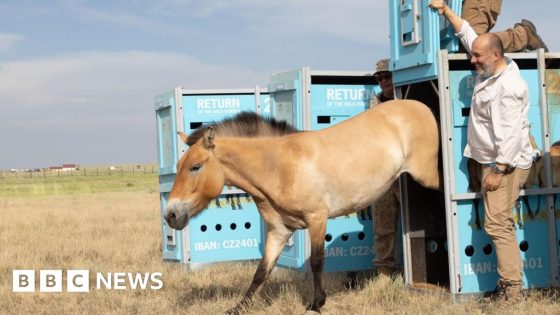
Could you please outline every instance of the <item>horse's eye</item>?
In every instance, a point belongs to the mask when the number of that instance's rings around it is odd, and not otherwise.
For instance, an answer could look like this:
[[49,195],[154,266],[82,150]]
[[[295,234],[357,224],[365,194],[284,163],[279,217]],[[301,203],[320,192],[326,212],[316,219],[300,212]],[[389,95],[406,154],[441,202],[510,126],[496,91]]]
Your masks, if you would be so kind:
[[194,172],[198,171],[201,167],[201,164],[196,164],[192,166],[189,169],[190,172]]

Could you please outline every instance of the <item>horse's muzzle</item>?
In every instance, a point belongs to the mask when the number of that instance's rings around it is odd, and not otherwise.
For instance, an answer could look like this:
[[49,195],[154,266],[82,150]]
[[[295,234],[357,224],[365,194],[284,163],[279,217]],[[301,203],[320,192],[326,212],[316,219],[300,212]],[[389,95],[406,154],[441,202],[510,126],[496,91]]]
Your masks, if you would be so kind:
[[165,219],[169,226],[174,229],[181,230],[187,225],[188,221],[188,208],[186,202],[175,200],[169,202],[166,208],[166,214]]

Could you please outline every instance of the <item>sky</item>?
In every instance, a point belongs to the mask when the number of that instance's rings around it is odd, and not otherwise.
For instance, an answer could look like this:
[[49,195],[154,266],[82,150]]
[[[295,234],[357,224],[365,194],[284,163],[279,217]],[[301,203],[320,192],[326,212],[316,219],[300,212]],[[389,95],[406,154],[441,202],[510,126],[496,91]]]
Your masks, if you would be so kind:
[[[0,0],[0,169],[23,168],[38,168],[73,163],[85,166],[153,163],[157,161],[154,97],[177,86],[192,89],[209,89],[266,87],[273,72],[286,71],[308,66],[315,70],[371,70],[378,59],[390,56],[388,0],[291,0],[281,1],[259,0],[168,0],[162,1],[130,0],[92,1],[70,0]],[[552,52],[560,52],[560,36],[554,34],[560,26],[557,15],[560,10],[560,3],[556,0],[505,1],[495,30],[502,30],[525,18],[535,23],[541,36]]]

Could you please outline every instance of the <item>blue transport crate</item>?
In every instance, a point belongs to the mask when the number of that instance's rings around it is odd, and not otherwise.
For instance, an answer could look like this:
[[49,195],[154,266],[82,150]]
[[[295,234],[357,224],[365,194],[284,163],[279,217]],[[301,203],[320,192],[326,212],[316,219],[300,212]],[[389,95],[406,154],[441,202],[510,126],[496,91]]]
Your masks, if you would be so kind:
[[370,85],[361,84],[357,85],[343,84],[311,84],[311,130],[319,130],[341,122],[358,114],[369,108],[369,102],[375,95],[378,90],[376,85]]
[[[375,85],[372,75],[374,71],[316,71],[306,67],[298,70],[272,74],[269,89],[271,101],[271,115],[279,120],[285,120],[295,127],[301,130],[317,130],[328,127],[352,117],[362,112],[368,108],[370,99],[380,91],[379,87]],[[328,220],[325,238],[325,260],[324,271],[329,272],[372,269],[374,256],[373,245],[373,225],[370,209],[366,209],[355,214]],[[310,271],[309,261],[310,251],[310,243],[307,230],[297,230],[287,243],[276,265],[301,271]]]
[[162,239],[162,253],[165,260],[179,261],[192,266],[201,263],[235,260],[257,259],[262,257],[264,227],[254,202],[246,193],[234,187],[225,187],[221,195],[210,203],[207,209],[191,220],[183,230],[177,231],[169,227],[164,220],[165,209],[176,174],[176,163],[188,148],[176,137],[177,130],[189,134],[201,126],[233,116],[242,111],[252,111],[268,117],[270,110],[270,100],[267,90],[258,88],[249,89],[207,90],[187,90],[179,87],[171,91],[158,96],[155,101],[156,123],[158,134],[158,153],[161,211]]
[[[545,146],[550,148],[554,145],[560,145],[560,54],[551,54],[547,60],[550,64],[544,72],[544,79],[546,86],[546,105],[548,118],[550,141],[547,142]],[[551,186],[555,188],[560,188],[560,157],[556,155],[550,154],[549,166],[551,170],[550,175]],[[552,210],[556,213],[559,213],[560,209],[560,195],[555,195],[550,202],[553,204]],[[556,220],[556,234],[557,245],[560,249],[560,218]],[[560,264],[559,262],[558,268],[560,268]]]
[[[165,220],[163,220],[163,234],[166,245],[164,249],[164,260],[180,260],[184,263],[191,264],[236,260],[261,259],[264,244],[263,239],[263,226],[255,204],[247,193],[240,191],[236,193],[224,193],[212,201],[204,212],[189,221],[189,225],[182,231],[176,231],[166,226]],[[163,217],[169,193],[161,193]],[[181,233],[177,244],[172,244],[169,233]],[[172,245],[178,247],[175,256],[170,256],[169,249]]]
[[[459,236],[459,245],[460,263],[459,274],[461,278],[461,293],[470,293],[492,291],[495,287],[498,279],[495,249],[490,239],[481,227],[476,222],[476,211],[479,207],[481,224],[484,220],[484,208],[481,200],[460,200],[457,206],[457,221]],[[523,282],[525,288],[543,288],[550,287],[552,283],[550,264],[548,232],[545,201],[541,200],[541,206],[545,209],[541,209],[534,218],[529,217],[526,204],[522,201],[518,202],[514,209],[516,234],[523,263]],[[545,199],[539,195],[529,197],[528,203],[535,211],[538,199]],[[479,202],[478,207],[473,204]]]
[[[452,113],[454,148],[453,152],[456,170],[454,183],[456,192],[464,193],[469,192],[468,187],[467,161],[463,157],[463,153],[467,140],[466,136],[467,132],[468,119],[470,111],[471,98],[473,91],[476,75],[475,71],[471,70],[458,70],[449,72],[449,79]],[[544,144],[541,129],[542,131],[541,113],[539,100],[538,79],[538,73],[536,69],[522,69],[521,73],[524,79],[528,82],[529,90],[529,120],[532,126],[531,132],[538,146],[542,149]]]
[[[458,41],[455,36],[452,28],[444,17],[438,15],[436,11],[428,7],[430,0],[390,0],[390,27],[391,61],[390,68],[393,72],[393,82],[400,85],[422,81],[436,79],[438,74],[437,63],[437,52],[441,49],[447,49],[451,52],[457,51],[459,47]],[[462,0],[451,0],[447,3],[457,14],[461,14]]]
[[[466,199],[457,203],[457,219],[459,242],[462,286],[461,293],[469,292],[490,291],[495,287],[498,277],[496,269],[496,259],[492,243],[482,228],[484,220],[484,209],[481,199]],[[549,230],[547,222],[546,198],[539,194],[522,197],[513,211],[516,219],[516,228],[520,251],[524,264],[524,287],[550,287],[552,283],[549,252],[550,242],[548,238]],[[453,110],[453,123],[455,186],[455,193],[468,193],[468,174],[466,166],[466,160],[463,156],[463,150],[466,145],[467,123],[471,100],[465,96],[472,95],[476,74],[471,71],[458,70],[449,72],[449,80],[451,99]],[[521,74],[528,84],[529,90],[529,120],[532,126],[531,131],[538,146],[543,149],[542,115],[539,99],[539,86],[538,70],[534,68],[521,68]],[[537,189],[542,187],[533,187]]]
[[[442,161],[445,191],[439,193],[443,198],[435,204],[440,214],[422,222],[422,217],[432,215],[419,211],[429,190],[415,191],[421,187],[406,186],[413,190],[405,190],[402,196],[405,206],[404,242],[405,246],[405,282],[409,285],[425,282],[448,287],[452,294],[476,294],[494,290],[498,278],[494,245],[484,231],[484,207],[480,193],[470,187],[467,159],[462,156],[467,140],[467,130],[472,95],[476,76],[466,54],[449,54],[443,49],[438,56],[438,83],[437,90],[426,88],[425,82],[417,82],[410,85],[397,86],[397,91],[412,88],[412,98],[424,101],[438,116],[441,123]],[[544,156],[534,163],[538,176],[521,192],[521,196],[512,210],[519,250],[523,263],[523,288],[540,288],[557,287],[559,270],[558,257],[560,219],[555,215],[560,207],[560,183],[553,182],[555,167],[560,171],[560,157],[554,158],[551,153],[553,144],[560,139],[558,117],[560,73],[557,68],[560,63],[560,54],[546,54],[542,51],[507,55],[516,61],[529,89],[529,120],[531,124],[531,133]],[[429,241],[437,239],[439,245],[437,251],[430,251]],[[434,233],[434,226],[440,226],[438,233]]]
[[551,138],[551,143],[555,143],[560,140],[560,69],[556,68],[557,69],[546,69],[545,72],[546,94],[547,105],[549,125],[550,132]]
[[182,236],[182,232],[174,229],[168,226],[165,220],[165,210],[166,208],[170,190],[175,176],[174,174],[167,174],[165,175],[160,175],[160,217],[162,229],[162,255],[164,260],[181,261],[184,256],[184,249]]
[[[448,287],[453,294],[477,293],[493,290],[497,279],[495,250],[492,243],[484,231],[484,207],[480,194],[470,187],[467,160],[463,155],[467,139],[467,128],[472,95],[476,77],[467,55],[458,53],[459,44],[448,22],[428,6],[429,0],[391,0],[390,5],[391,68],[397,95],[421,101],[428,105],[440,121],[441,141],[442,145],[441,156],[444,179],[444,192],[434,193],[408,182],[402,192],[404,216],[405,282],[410,285],[426,282]],[[543,152],[543,157],[534,163],[538,168],[538,179],[523,191],[519,201],[513,209],[519,248],[523,260],[524,288],[558,287],[559,274],[560,221],[555,212],[560,208],[560,181],[555,183],[553,178],[560,176],[560,158],[551,154],[553,144],[560,139],[559,95],[560,77],[559,72],[560,54],[539,52],[509,54],[517,63],[529,89],[529,119],[532,125],[531,132],[537,145]],[[460,15],[462,0],[446,1],[453,11]],[[434,194],[430,206],[424,206],[427,193]],[[430,246],[431,242],[436,242],[438,246]]]

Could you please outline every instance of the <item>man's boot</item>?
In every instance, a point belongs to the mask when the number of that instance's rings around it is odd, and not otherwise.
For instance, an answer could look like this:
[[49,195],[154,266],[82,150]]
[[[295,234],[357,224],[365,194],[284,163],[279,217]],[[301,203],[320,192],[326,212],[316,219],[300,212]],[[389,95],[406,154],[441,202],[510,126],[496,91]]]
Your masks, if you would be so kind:
[[530,50],[535,50],[540,48],[544,48],[545,52],[549,51],[546,45],[538,34],[535,26],[530,20],[522,19],[521,23],[515,24],[515,27],[522,26],[525,31],[527,35],[527,44],[526,48]]
[[496,288],[492,293],[489,300],[492,302],[496,302],[514,306],[518,304],[522,301],[522,292],[521,294],[522,287],[522,283],[508,283],[500,279]]
[[488,295],[488,302],[501,302],[506,300],[506,292],[504,283],[500,280],[499,280],[497,285],[493,292],[492,291],[489,297]]
[[521,290],[522,292],[522,287],[521,283],[518,283],[514,284],[506,284],[505,289],[506,300],[508,304],[510,304],[514,305],[519,304],[522,300],[522,295]]

